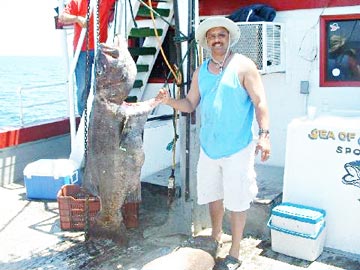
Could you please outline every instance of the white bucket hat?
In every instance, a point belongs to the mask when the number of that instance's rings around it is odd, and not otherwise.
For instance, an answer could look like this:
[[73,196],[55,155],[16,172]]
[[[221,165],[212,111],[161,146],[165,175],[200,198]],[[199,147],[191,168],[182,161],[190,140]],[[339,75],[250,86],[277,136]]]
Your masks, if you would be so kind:
[[217,27],[222,27],[226,28],[229,32],[230,36],[230,46],[232,46],[237,42],[240,37],[240,30],[236,23],[229,19],[224,17],[212,17],[207,19],[200,23],[196,31],[196,32],[195,36],[196,40],[200,46],[207,49],[208,48],[206,38],[206,34],[209,29]]

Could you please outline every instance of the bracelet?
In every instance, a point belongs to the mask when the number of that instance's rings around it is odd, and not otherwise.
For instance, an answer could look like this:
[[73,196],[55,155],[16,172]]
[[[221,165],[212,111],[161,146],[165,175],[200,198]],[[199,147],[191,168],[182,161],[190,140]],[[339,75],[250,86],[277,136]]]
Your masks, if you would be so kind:
[[269,135],[268,134],[271,132],[267,129],[264,129],[260,128],[258,134],[259,136],[263,134]]

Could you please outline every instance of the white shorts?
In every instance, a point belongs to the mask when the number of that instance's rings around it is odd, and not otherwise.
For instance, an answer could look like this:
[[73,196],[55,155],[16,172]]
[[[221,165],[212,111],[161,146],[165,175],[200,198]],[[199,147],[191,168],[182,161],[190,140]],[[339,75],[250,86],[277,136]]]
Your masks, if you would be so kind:
[[210,159],[201,149],[197,169],[197,186],[198,204],[207,204],[207,203],[223,199],[223,201],[225,208],[231,211],[244,211],[250,208],[250,204],[255,197],[258,191],[256,180],[256,175],[254,167],[255,157],[255,142],[251,142],[247,147],[236,153],[228,157],[217,159]]

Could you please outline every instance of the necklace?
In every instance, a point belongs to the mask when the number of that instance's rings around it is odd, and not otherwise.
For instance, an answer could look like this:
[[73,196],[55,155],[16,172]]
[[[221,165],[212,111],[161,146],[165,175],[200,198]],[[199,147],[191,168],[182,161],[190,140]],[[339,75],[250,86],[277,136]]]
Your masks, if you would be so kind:
[[229,53],[227,53],[224,58],[223,61],[220,62],[216,60],[212,57],[211,56],[211,60],[216,66],[219,70],[220,73],[222,73],[224,65],[226,62],[226,61],[231,54],[231,52]]

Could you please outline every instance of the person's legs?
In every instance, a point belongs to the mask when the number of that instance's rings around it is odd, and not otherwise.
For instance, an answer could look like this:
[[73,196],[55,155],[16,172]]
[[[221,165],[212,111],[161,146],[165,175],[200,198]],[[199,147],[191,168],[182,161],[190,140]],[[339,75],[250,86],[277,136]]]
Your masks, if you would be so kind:
[[[243,235],[243,231],[245,226],[246,216],[246,211],[237,212],[231,211],[231,221],[232,243],[228,255],[222,260],[217,260],[213,269],[214,270],[233,270],[238,269],[241,265],[241,261],[239,260],[240,250],[240,243],[242,239]],[[220,204],[223,205],[222,201],[215,202],[216,206],[210,207],[210,210],[213,209],[215,213],[220,212]],[[215,220],[215,222],[219,217],[219,215],[211,215],[212,221]],[[221,231],[217,235],[221,237]],[[212,222],[213,226],[216,226],[216,221],[215,224]],[[213,232],[214,234],[214,229]]]
[[246,211],[236,212],[232,211],[231,214],[231,223],[232,239],[232,243],[228,254],[235,258],[239,258],[240,244],[241,241],[243,237],[243,233],[246,221]]
[[239,258],[240,244],[243,237],[243,233],[246,221],[246,210],[250,208],[250,204],[255,197],[257,192],[256,175],[254,168],[255,144],[251,143],[249,146],[237,153],[229,157],[224,159],[222,164],[224,180],[224,207],[230,211],[230,219],[232,238],[232,244],[228,254],[237,259]]
[[[77,102],[77,107],[79,115],[81,116],[83,112],[91,86],[92,62],[93,64],[94,53],[93,51],[89,51],[89,59],[87,60],[87,52],[85,51],[81,51],[79,55],[78,61],[75,70],[75,75],[77,91],[76,90]],[[89,62],[89,67],[87,67],[87,61],[90,61]],[[86,80],[87,78],[87,82],[86,84]]]
[[221,240],[222,228],[222,223],[224,214],[223,197],[223,192],[222,171],[219,165],[219,161],[209,158],[201,148],[197,168],[197,196],[198,204],[201,205],[208,204],[211,221],[212,229],[212,238],[219,242]]
[[209,211],[211,220],[212,228],[212,238],[219,242],[220,242],[222,233],[222,228],[224,212],[223,200],[216,200],[218,201],[210,202],[209,205]]

